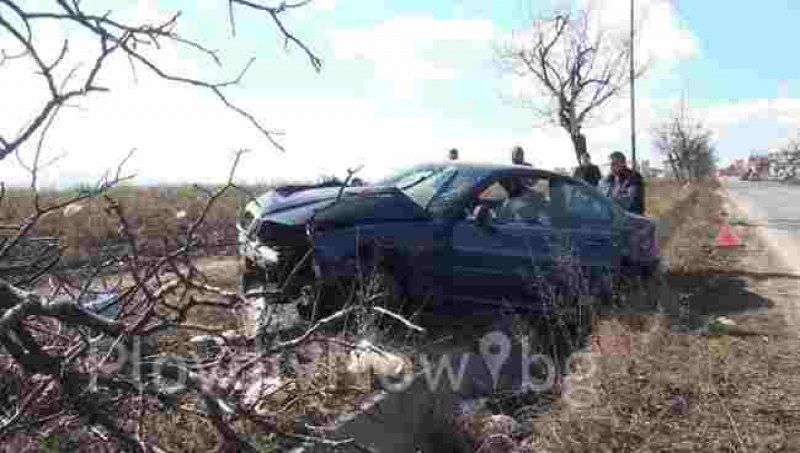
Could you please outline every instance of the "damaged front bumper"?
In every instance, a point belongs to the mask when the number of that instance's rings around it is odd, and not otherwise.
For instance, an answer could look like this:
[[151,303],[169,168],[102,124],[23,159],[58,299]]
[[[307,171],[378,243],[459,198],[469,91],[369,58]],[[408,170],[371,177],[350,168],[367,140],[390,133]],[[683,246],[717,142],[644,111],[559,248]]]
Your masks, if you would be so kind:
[[251,240],[240,244],[240,254],[244,259],[247,267],[255,269],[260,269],[265,270],[277,265],[280,260],[280,254],[277,249],[261,244],[254,240]]

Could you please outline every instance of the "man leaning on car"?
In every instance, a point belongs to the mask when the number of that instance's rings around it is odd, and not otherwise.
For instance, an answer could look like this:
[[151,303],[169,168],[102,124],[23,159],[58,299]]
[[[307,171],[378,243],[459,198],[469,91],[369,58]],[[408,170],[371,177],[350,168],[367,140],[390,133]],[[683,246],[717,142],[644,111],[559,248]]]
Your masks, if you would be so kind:
[[630,169],[627,165],[626,157],[622,152],[616,151],[609,156],[611,161],[611,171],[605,180],[606,188],[605,192],[607,196],[615,201],[628,211],[636,214],[643,215],[645,210],[644,202],[645,188],[643,177],[637,171]]

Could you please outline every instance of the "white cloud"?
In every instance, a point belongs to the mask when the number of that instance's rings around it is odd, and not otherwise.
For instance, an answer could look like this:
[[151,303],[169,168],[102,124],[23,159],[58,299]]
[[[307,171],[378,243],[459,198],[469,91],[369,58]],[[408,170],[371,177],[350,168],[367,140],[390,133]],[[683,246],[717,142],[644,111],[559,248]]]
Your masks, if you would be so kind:
[[371,64],[374,78],[389,83],[400,97],[413,97],[420,83],[427,80],[442,80],[455,79],[485,58],[491,58],[489,51],[493,35],[493,24],[487,20],[439,20],[425,16],[400,16],[377,24],[373,27],[341,30],[331,33],[335,58],[343,60],[354,59],[367,61]]
[[[668,0],[640,0],[635,3],[635,17],[634,28],[637,36],[636,45],[636,58],[641,61],[651,61],[658,67],[664,67],[681,60],[694,57],[699,54],[699,43],[697,38],[682,22],[672,2]],[[629,2],[616,0],[585,0],[597,17],[597,26],[605,30],[618,30],[620,37],[627,38],[630,28],[630,15]]]
[[312,0],[311,4],[310,6],[316,10],[323,11],[331,11],[335,9],[337,5],[337,0]]

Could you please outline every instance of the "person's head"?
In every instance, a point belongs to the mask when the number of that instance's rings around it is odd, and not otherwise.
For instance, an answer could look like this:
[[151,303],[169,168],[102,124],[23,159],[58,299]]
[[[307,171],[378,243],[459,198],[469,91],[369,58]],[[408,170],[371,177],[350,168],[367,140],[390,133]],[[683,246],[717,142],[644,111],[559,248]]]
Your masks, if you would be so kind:
[[611,174],[617,175],[623,170],[627,168],[627,162],[626,157],[623,153],[619,151],[614,152],[609,155],[611,167]]
[[450,148],[448,155],[450,160],[457,160],[458,158],[458,151],[456,148],[452,148],[451,150]]
[[512,152],[512,163],[515,164],[520,164],[524,162],[524,152],[521,146],[515,146]]
[[583,153],[580,158],[580,163],[583,165],[587,165],[591,164],[591,158],[589,154],[587,153]]

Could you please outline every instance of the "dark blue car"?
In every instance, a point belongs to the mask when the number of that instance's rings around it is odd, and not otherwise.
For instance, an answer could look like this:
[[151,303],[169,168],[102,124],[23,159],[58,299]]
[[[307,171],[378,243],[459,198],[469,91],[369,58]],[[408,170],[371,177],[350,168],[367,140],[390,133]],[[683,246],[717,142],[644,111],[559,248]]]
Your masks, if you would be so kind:
[[[650,219],[627,212],[590,186],[574,178],[524,166],[475,164],[448,162],[415,166],[367,187],[287,186],[273,190],[248,207],[241,220],[241,252],[244,257],[246,287],[269,288],[277,297],[291,299],[312,286],[319,288],[351,288],[354,283],[376,280],[381,289],[399,298],[429,302],[432,309],[453,313],[471,313],[483,307],[506,307],[544,314],[552,310],[554,295],[609,294],[611,275],[626,273],[650,275],[659,260],[655,225]],[[323,299],[327,305],[344,304],[342,296]]]

